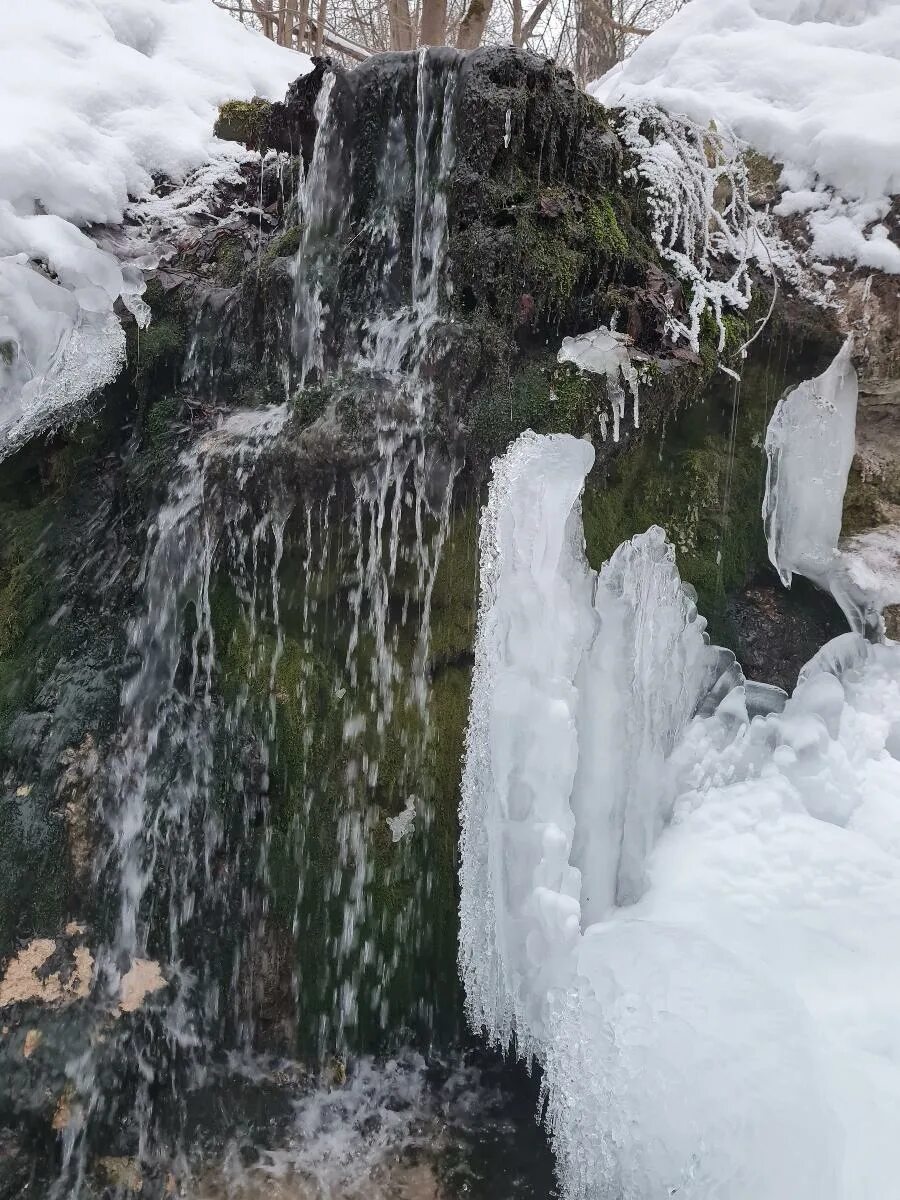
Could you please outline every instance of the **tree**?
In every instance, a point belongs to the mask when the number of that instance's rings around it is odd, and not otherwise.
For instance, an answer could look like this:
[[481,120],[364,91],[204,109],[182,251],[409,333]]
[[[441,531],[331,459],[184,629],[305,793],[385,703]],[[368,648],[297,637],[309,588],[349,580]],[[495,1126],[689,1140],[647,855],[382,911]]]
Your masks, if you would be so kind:
[[319,54],[325,49],[339,58],[353,63],[381,50],[411,50],[421,46],[452,45],[469,50],[483,44],[509,44],[530,49],[570,68],[583,85],[626,57],[642,39],[689,0],[313,0],[286,0],[212,0],[216,4],[284,46]]

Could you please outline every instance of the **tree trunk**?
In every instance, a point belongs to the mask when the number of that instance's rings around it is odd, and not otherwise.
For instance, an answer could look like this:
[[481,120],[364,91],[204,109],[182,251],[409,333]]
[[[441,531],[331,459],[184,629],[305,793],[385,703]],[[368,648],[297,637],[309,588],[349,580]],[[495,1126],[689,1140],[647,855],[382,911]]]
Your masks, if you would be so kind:
[[309,0],[298,0],[296,24],[293,29],[297,39],[296,48],[301,51],[305,50],[308,30],[309,18]]
[[477,48],[481,43],[492,10],[493,0],[470,0],[469,6],[460,25],[457,44],[460,49],[469,50]]
[[388,10],[391,38],[391,48],[400,51],[414,49],[414,41],[411,14],[408,0],[388,0]]
[[316,27],[315,44],[315,55],[321,56],[324,44],[326,17],[327,19],[327,0],[319,0],[318,6]]
[[602,76],[620,60],[616,25],[613,14],[613,0],[580,0],[577,21],[577,78],[582,86]]
[[423,0],[422,5],[419,29],[419,44],[423,46],[438,46],[446,43],[447,25],[447,0]]
[[522,0],[512,0],[512,45],[520,49],[524,43],[523,28],[523,23]]

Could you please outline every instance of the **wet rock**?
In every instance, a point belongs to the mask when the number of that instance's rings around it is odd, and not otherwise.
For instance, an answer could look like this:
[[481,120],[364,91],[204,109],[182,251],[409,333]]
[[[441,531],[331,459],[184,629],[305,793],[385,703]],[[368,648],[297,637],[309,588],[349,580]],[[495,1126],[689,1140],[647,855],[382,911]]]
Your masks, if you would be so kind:
[[758,576],[744,589],[728,600],[727,615],[734,637],[731,645],[748,678],[774,684],[791,693],[795,685],[800,668],[830,639],[847,630],[846,620],[831,598],[797,576],[790,591],[785,590],[776,577],[768,572]]

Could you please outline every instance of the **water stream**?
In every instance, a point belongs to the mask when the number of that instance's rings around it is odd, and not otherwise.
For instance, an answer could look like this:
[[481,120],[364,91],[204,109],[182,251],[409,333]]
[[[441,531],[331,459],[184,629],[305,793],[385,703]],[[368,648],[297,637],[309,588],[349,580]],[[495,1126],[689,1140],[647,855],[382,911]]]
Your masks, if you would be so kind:
[[[106,840],[94,876],[107,904],[106,938],[96,950],[92,1000],[99,1032],[68,1069],[71,1097],[55,1197],[93,1195],[99,1162],[132,1162],[146,1191],[202,1197],[290,1196],[438,1195],[440,1173],[479,1125],[509,1129],[505,1093],[447,1044],[441,1027],[457,1028],[458,998],[452,972],[453,946],[436,945],[428,914],[438,882],[435,814],[427,783],[432,742],[429,673],[432,599],[461,466],[453,450],[430,432],[431,385],[424,365],[442,320],[447,239],[446,191],[453,160],[457,61],[423,52],[416,58],[414,127],[400,104],[387,120],[386,150],[377,169],[377,203],[367,228],[348,229],[353,173],[333,75],[326,75],[315,105],[317,136],[296,197],[303,232],[294,270],[293,322],[282,373],[289,393],[285,405],[217,414],[173,464],[164,500],[148,528],[134,616],[129,621],[118,733],[105,775]],[[348,378],[370,407],[370,450],[351,468],[305,477],[291,403],[296,392]],[[370,263],[361,310],[348,318],[335,287],[340,246],[350,237],[364,238]],[[136,1019],[107,1020],[124,1006],[125,980],[136,966],[155,980]],[[192,357],[185,378],[201,400],[215,385],[211,366]],[[220,1119],[231,1093],[243,1097],[243,1115]],[[520,1111],[522,1138],[529,1139],[533,1096]],[[441,992],[435,959],[447,962],[451,981]],[[362,1050],[399,1057],[355,1057]],[[440,1043],[444,1057],[424,1059]]]

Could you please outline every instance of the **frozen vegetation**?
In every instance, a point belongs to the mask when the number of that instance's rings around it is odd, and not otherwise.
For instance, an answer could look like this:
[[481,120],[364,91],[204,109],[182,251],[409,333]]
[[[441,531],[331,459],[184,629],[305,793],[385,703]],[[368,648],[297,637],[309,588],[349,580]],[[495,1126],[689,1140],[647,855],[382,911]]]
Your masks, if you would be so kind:
[[694,0],[643,43],[632,57],[588,89],[602,102],[638,106],[650,102],[707,128],[713,120],[782,166],[782,197],[775,211],[783,215],[805,214],[816,259],[848,259],[862,266],[900,274],[900,249],[884,222],[893,196],[900,192],[900,7],[892,0]]
[[[0,151],[0,459],[37,431],[56,422],[117,374],[125,358],[124,334],[112,307],[120,300],[143,324],[148,314],[142,300],[143,268],[155,265],[154,247],[138,238],[125,261],[96,244],[93,228],[120,224],[135,201],[150,199],[158,175],[180,182],[197,167],[232,169],[238,152],[211,136],[218,105],[227,99],[282,95],[288,83],[309,67],[307,59],[243,28],[207,0],[42,0],[38,3],[0,5],[0,107],[5,119]],[[140,204],[132,219],[140,224]]]
[[871,644],[852,632],[827,645],[805,669],[792,697],[745,682],[731,655],[712,646],[661,530],[652,529],[622,546],[598,574],[584,560],[579,495],[594,452],[583,440],[524,434],[496,465],[481,537],[482,590],[463,794],[461,962],[470,1017],[498,1043],[539,1059],[565,1200],[637,1200],[668,1195],[706,1200],[878,1200],[893,1193],[900,1169],[894,1117],[900,1103],[900,966],[900,646]]

